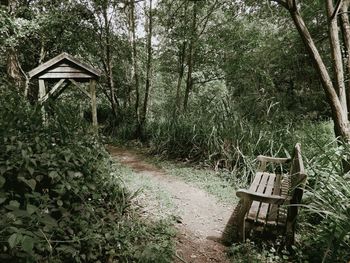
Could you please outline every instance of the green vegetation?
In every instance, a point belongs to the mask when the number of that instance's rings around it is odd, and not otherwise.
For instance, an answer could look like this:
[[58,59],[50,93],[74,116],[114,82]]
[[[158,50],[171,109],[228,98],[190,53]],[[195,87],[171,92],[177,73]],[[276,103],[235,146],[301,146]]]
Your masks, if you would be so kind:
[[[250,182],[256,168],[256,156],[260,154],[283,157],[288,156],[296,142],[300,142],[308,176],[308,182],[298,220],[297,243],[288,253],[277,241],[253,240],[230,248],[233,262],[287,261],[304,262],[346,262],[350,260],[349,222],[350,187],[349,183],[350,157],[349,85],[350,65],[349,1],[298,1],[280,0],[260,1],[218,0],[212,1],[126,0],[9,0],[0,2],[0,261],[31,262],[114,262],[170,262],[173,254],[173,206],[170,196],[159,187],[149,184],[146,178],[135,179],[131,171],[111,160],[103,145],[106,141],[145,146],[151,155],[170,161],[159,163],[167,172],[203,189],[230,204],[235,201],[234,191]],[[28,79],[28,71],[65,51],[102,71],[97,87],[99,136],[94,134],[90,125],[90,101],[83,99],[81,92],[71,86],[55,99],[49,99],[45,106],[48,115],[47,124],[42,121],[42,106],[38,101],[38,84],[36,79]],[[165,209],[154,213],[165,215],[154,219],[141,217],[136,198],[146,199]],[[49,80],[47,89],[53,88],[54,80]],[[187,165],[172,164],[173,159]]]
[[145,206],[147,209],[146,213],[148,218],[153,219],[158,219],[171,224],[177,215],[174,203],[169,193],[164,190],[160,185],[156,184],[150,180],[150,178],[144,175],[138,175],[130,169],[124,166],[118,165],[118,171],[123,171],[121,174],[121,179],[123,180],[130,190],[137,194],[134,200],[138,203],[135,207],[135,209],[143,209]]
[[233,205],[237,203],[237,197],[234,195],[236,188],[245,185],[245,183],[238,180],[232,181],[235,177],[233,177],[231,173],[222,171],[218,171],[216,172],[209,169],[199,168],[194,168],[188,165],[166,161],[157,160],[155,164],[159,166],[166,171],[169,175],[181,178],[192,185],[196,186],[217,197],[221,201],[227,204]]
[[31,262],[43,261],[56,262],[97,262],[118,261],[155,262],[155,257],[162,262],[170,262],[172,255],[172,234],[168,225],[161,222],[145,222],[130,207],[131,195],[124,187],[120,179],[121,173],[118,168],[112,168],[108,155],[96,138],[87,131],[88,127],[85,122],[68,114],[69,105],[65,105],[64,109],[52,108],[58,119],[50,121],[49,126],[42,124],[40,108],[31,106],[20,97],[2,87],[0,117],[1,125],[0,132],[1,136],[0,157],[1,246],[0,261]]

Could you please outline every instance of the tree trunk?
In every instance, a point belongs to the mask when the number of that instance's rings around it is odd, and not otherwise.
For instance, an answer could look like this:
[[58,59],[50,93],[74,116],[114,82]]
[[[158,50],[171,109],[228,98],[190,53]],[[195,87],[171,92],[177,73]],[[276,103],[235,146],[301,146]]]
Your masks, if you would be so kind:
[[104,67],[105,69],[108,82],[108,86],[110,94],[110,100],[113,114],[116,119],[118,115],[118,113],[117,115],[118,109],[117,100],[115,90],[114,79],[113,68],[112,59],[111,40],[111,36],[110,21],[107,14],[108,10],[108,5],[105,5],[103,8],[104,29],[105,45],[104,50],[105,48],[105,58]]
[[131,1],[130,4],[129,22],[130,24],[130,35],[131,39],[130,39],[132,51],[131,57],[132,61],[132,72],[133,82],[135,90],[135,112],[137,119],[138,124],[140,120],[139,107],[140,102],[139,83],[139,79],[137,63],[137,56],[136,35],[136,25],[135,9],[135,5],[134,1]]
[[11,47],[7,49],[7,74],[10,80],[13,84],[16,89],[20,94],[22,93],[23,81],[17,54],[15,47]]
[[[342,29],[343,38],[346,54],[345,58],[346,70],[347,76],[350,76],[350,24],[348,14],[349,0],[345,0],[340,10],[341,25]],[[347,95],[346,93],[347,99],[347,105],[350,105],[350,81],[348,81],[347,88]],[[348,113],[348,119],[349,117],[349,111]]]
[[[22,94],[23,84],[23,76],[22,76],[20,64],[18,58],[16,47],[11,45],[7,48],[6,52],[7,56],[7,75],[19,94]],[[11,0],[6,3],[8,7],[8,12],[13,19],[16,16],[16,12],[18,7],[18,3],[15,0]],[[16,33],[11,31],[10,35],[14,35]]]
[[193,80],[192,76],[194,63],[194,47],[196,39],[196,30],[197,10],[197,3],[196,0],[193,4],[193,13],[191,29],[191,34],[188,52],[187,64],[188,68],[186,84],[186,88],[185,92],[183,108],[185,112],[187,110],[189,95],[190,91],[192,90],[193,84]]
[[[138,133],[139,137],[143,136],[145,122],[146,120],[146,116],[148,107],[149,93],[151,87],[151,83],[152,61],[152,39],[153,23],[152,4],[152,0],[149,0],[149,6],[148,17],[146,14],[146,29],[145,27],[147,34],[147,52],[146,73],[145,93],[144,97],[143,106],[142,110],[138,129]],[[145,13],[146,11],[146,1],[145,3]]]
[[184,74],[184,70],[185,64],[184,66],[185,59],[186,47],[186,43],[187,42],[183,41],[180,48],[179,47],[178,60],[178,76],[177,85],[175,102],[173,114],[173,118],[175,118],[177,114],[181,107],[180,92],[181,94],[181,87]]
[[286,7],[290,13],[294,23],[314,64],[316,70],[318,74],[327,98],[331,107],[334,123],[336,136],[340,137],[346,141],[349,141],[350,137],[350,134],[348,126],[348,120],[347,116],[345,116],[340,99],[338,97],[333,85],[331,78],[314,42],[304,22],[302,17],[299,12],[296,2],[297,1],[289,0],[286,2],[276,1]]
[[344,122],[348,122],[348,116],[346,96],[344,80],[344,74],[340,44],[338,30],[339,30],[337,16],[337,10],[334,9],[333,2],[332,0],[326,0],[326,7],[328,19],[329,27],[329,35],[331,51],[332,58],[332,62],[335,78],[336,90],[342,107],[343,113]]

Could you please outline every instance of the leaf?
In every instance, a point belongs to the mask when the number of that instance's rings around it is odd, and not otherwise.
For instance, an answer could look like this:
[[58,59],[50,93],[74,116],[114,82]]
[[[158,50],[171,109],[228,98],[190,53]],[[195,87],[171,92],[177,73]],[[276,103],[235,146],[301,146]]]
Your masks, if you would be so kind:
[[61,207],[63,204],[63,202],[61,200],[57,200],[57,205]]
[[15,207],[15,208],[19,208],[20,204],[19,202],[15,200],[11,200],[9,203],[9,205]]
[[34,191],[36,186],[36,181],[33,179],[31,179],[27,181],[27,185]]
[[0,187],[1,189],[4,185],[6,181],[6,180],[1,174],[0,177]]
[[45,215],[39,220],[47,226],[57,226],[57,224],[56,220],[49,216],[49,215]]
[[38,208],[36,206],[29,204],[27,204],[27,208],[26,209],[29,215],[31,215],[36,211],[37,211]]
[[32,175],[33,175],[35,170],[33,169],[35,168],[29,167],[27,169],[31,176]]
[[18,243],[18,235],[19,234],[15,233],[13,234],[9,237],[8,241],[10,248],[14,248]]
[[0,200],[0,204],[4,203],[5,202],[7,198],[5,197],[1,197]]
[[36,181],[34,179],[30,179],[28,180],[23,177],[18,177],[18,180],[23,182],[28,186],[30,187],[33,192],[34,190],[36,185]]
[[34,246],[34,242],[33,238],[29,237],[30,236],[26,236],[22,239],[21,246],[22,244],[22,248],[25,252],[29,253],[32,252]]
[[48,175],[51,179],[53,179],[59,176],[57,172],[58,171],[50,171]]

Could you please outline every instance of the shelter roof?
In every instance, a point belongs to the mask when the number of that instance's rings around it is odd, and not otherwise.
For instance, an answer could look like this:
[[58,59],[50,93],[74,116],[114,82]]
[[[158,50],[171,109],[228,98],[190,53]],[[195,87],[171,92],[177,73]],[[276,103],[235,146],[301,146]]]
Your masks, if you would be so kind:
[[[62,66],[68,67],[72,68],[76,70],[76,78],[99,78],[101,74],[100,71],[85,63],[79,59],[76,58],[71,55],[64,52],[33,69],[28,73],[30,78],[36,77],[45,76],[45,78],[60,78],[60,73],[64,79],[67,74],[67,69],[62,71],[58,70],[55,71],[55,69],[62,69]],[[71,74],[73,73],[68,73]]]

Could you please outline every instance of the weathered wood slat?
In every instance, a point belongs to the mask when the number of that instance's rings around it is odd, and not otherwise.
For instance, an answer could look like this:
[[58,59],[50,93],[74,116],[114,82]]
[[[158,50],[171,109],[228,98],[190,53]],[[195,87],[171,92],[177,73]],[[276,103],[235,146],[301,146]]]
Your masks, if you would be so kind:
[[39,100],[41,103],[45,102],[48,98],[58,92],[60,92],[58,91],[62,89],[67,85],[61,85],[66,81],[65,79],[61,79],[59,82],[54,85],[48,93],[43,96],[44,97],[39,98]]
[[81,73],[88,74],[87,72],[81,69],[68,66],[60,66],[58,67],[57,67],[47,70],[46,73]]
[[[268,221],[271,225],[272,223],[277,221],[279,206],[280,205],[271,205],[269,210],[268,214],[267,223]],[[273,195],[281,195],[281,180],[282,176],[281,174],[277,174],[276,176],[275,183],[273,191]]]
[[[249,188],[249,191],[254,192],[256,192],[259,186],[262,179],[264,173],[262,172],[257,172],[251,185]],[[250,210],[249,208],[249,212],[247,216],[247,217],[254,221],[256,218],[256,212],[259,208],[259,202],[255,201],[251,204]]]
[[[254,220],[257,220],[257,217],[258,219],[261,203],[262,202],[254,201],[253,202],[249,211],[248,217],[250,217]],[[265,190],[268,179],[270,174],[268,173],[262,173],[261,181],[260,182],[257,188],[256,193],[258,193],[263,194]]]
[[86,91],[83,87],[82,88],[80,84],[79,86],[79,82],[78,84],[74,79],[69,79],[69,81],[81,91],[89,98],[91,99],[91,97],[90,93]]
[[72,78],[73,79],[91,79],[91,75],[84,73],[76,73],[64,72],[60,72],[52,73],[48,72],[40,76],[39,79],[61,79],[63,78],[68,79]]
[[[273,195],[273,191],[275,183],[276,175],[272,174],[270,174],[268,180],[264,193],[268,195]],[[269,206],[270,208],[270,204],[266,203],[261,203],[259,214],[257,218],[263,220],[263,221],[267,221]]]
[[250,191],[256,192],[261,180],[263,173],[258,172],[255,176],[252,183],[251,184],[249,188]]

